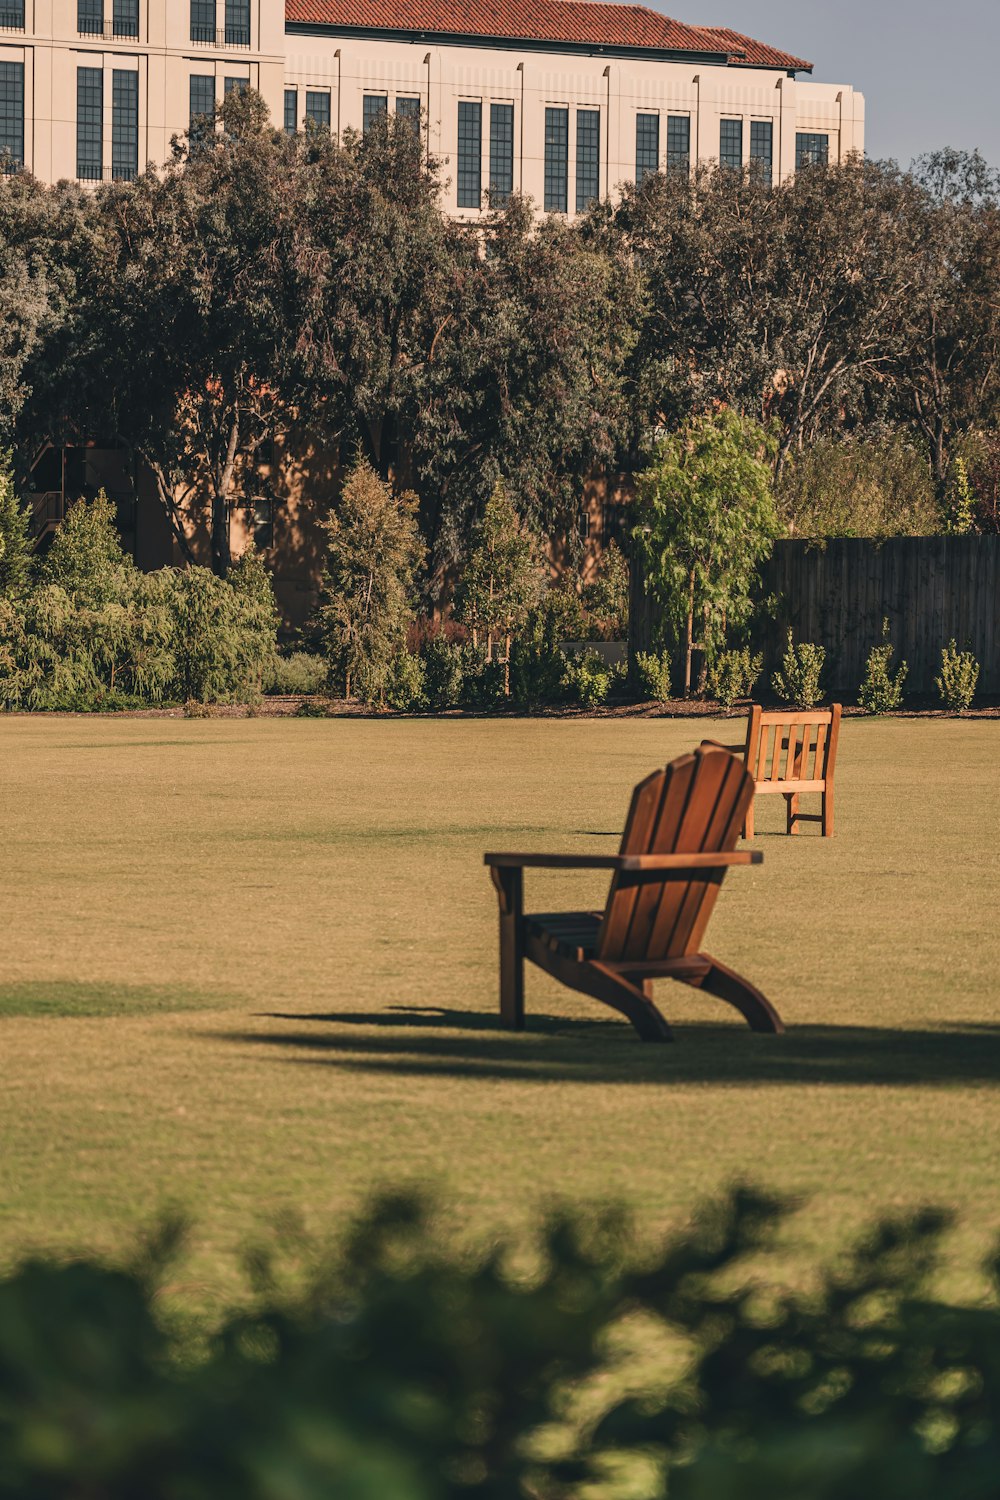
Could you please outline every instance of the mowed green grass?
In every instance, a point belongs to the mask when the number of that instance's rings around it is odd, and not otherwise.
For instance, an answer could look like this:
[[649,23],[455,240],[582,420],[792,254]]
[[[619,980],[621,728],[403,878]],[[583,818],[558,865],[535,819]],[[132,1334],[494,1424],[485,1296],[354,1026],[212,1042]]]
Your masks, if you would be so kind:
[[[676,985],[657,987],[677,1045],[645,1046],[617,1018],[528,970],[529,1031],[517,1037],[496,1029],[495,899],[481,860],[486,848],[612,850],[635,781],[721,726],[699,720],[163,721],[40,718],[3,721],[3,943],[0,949],[0,1260],[8,1264],[33,1246],[118,1248],[166,1202],[188,1207],[198,1224],[184,1295],[208,1302],[236,1287],[236,1252],[271,1216],[292,1205],[322,1232],[379,1185],[427,1181],[449,1194],[457,1232],[474,1237],[513,1227],[551,1197],[628,1200],[650,1231],[682,1221],[697,1201],[738,1176],[804,1198],[782,1250],[788,1275],[878,1212],[933,1200],[960,1211],[942,1281],[951,1296],[977,1295],[976,1265],[1000,1231],[999,722],[849,720],[842,729],[837,838],[778,836],[780,800],[759,807],[761,867],[730,875],[710,926],[710,949],[759,983],[788,1021],[786,1037],[754,1036],[720,1004]],[[591,906],[602,900],[603,877],[541,873],[528,875],[529,907]]]

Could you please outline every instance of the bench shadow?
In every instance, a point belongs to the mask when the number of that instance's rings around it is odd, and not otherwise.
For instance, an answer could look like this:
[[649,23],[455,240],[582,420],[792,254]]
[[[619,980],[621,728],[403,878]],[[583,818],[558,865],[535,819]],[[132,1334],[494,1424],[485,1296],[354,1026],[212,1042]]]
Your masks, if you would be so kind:
[[1000,1086],[1000,1024],[967,1022],[940,1028],[895,1030],[863,1026],[801,1025],[778,1037],[754,1034],[739,1024],[685,1024],[677,1026],[675,1045],[644,1045],[624,1022],[531,1014],[526,1032],[516,1035],[500,1028],[493,1013],[403,1004],[378,1012],[348,1011],[313,1014],[268,1013],[262,1020],[288,1022],[287,1028],[216,1033],[215,1039],[265,1049],[294,1064],[413,1075],[549,1082],[660,1084],[672,1082],[737,1085],[914,1086],[955,1085],[987,1088]]

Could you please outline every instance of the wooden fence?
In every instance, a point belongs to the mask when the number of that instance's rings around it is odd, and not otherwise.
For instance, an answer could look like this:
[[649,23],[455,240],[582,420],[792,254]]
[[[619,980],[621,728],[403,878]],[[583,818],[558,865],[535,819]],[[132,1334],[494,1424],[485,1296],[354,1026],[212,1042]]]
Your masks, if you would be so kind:
[[[1000,536],[937,536],[922,538],[896,538],[880,543],[859,539],[834,539],[823,545],[796,540],[780,541],[762,572],[761,597],[776,596],[776,603],[759,628],[758,648],[764,651],[768,675],[781,658],[789,625],[797,641],[813,641],[827,651],[826,688],[853,697],[862,679],[869,650],[882,639],[882,622],[886,617],[895,651],[893,662],[908,661],[907,692],[933,694],[943,646],[954,637],[960,649],[971,649],[981,664],[979,694],[1000,695]],[[640,568],[633,563],[630,650],[646,650],[655,633],[656,609],[647,596]]]

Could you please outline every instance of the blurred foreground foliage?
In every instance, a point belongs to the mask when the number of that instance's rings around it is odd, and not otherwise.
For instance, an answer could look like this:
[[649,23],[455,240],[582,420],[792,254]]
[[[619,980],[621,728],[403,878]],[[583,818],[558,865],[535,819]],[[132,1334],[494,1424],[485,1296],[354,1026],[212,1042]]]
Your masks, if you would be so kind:
[[[689,1230],[643,1255],[623,1214],[558,1211],[543,1221],[531,1247],[500,1245],[473,1256],[445,1245],[429,1204],[415,1196],[383,1196],[331,1246],[319,1246],[289,1229],[274,1249],[247,1256],[252,1294],[196,1346],[165,1315],[167,1277],[184,1237],[177,1225],[164,1224],[129,1264],[32,1259],[0,1282],[0,1496],[42,1500],[288,1500],[499,1500],[620,1494],[607,1475],[631,1471],[628,1495],[688,1500],[903,1500],[993,1500],[1000,1471],[1000,1313],[996,1302],[961,1309],[934,1303],[925,1290],[946,1221],[933,1210],[884,1222],[830,1269],[817,1269],[808,1292],[789,1292],[761,1277],[768,1246],[788,1206],[743,1188],[706,1208]],[[565,1419],[574,1391],[626,1389],[630,1370],[614,1367],[623,1326],[653,1319],[684,1354],[673,1386],[637,1399],[606,1396],[600,1420],[575,1425],[560,1457],[544,1435]]]

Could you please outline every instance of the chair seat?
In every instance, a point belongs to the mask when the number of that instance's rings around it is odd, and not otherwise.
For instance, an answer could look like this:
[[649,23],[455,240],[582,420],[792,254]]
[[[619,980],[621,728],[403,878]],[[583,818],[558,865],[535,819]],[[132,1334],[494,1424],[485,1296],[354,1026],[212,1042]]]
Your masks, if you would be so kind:
[[598,935],[603,916],[600,911],[529,914],[525,918],[526,930],[529,935],[539,940],[554,952],[578,962],[592,959],[596,951]]

